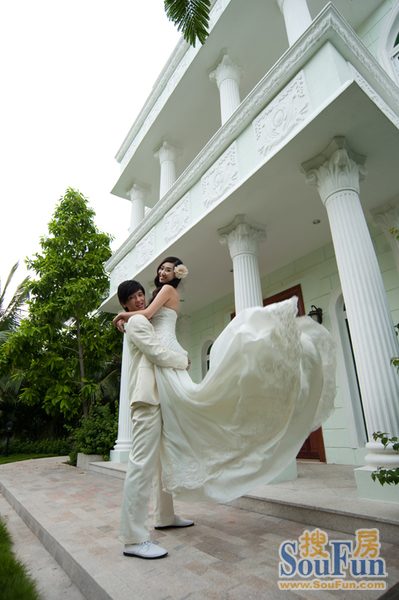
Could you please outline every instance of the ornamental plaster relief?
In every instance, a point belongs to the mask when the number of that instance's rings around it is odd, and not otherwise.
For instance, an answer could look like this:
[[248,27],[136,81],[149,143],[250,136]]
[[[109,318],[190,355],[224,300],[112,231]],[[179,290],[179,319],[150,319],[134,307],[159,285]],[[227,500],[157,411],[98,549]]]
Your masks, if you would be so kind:
[[164,219],[164,240],[166,244],[168,244],[182,233],[189,226],[189,194],[187,193],[176,205],[165,214]]
[[257,152],[264,157],[268,155],[273,147],[277,145],[303,121],[310,112],[311,104],[303,72],[300,72],[293,80],[263,111],[253,122],[256,141]]
[[116,266],[112,274],[112,287],[114,292],[116,291],[119,284],[124,281],[128,279],[129,269],[129,255],[127,254]]
[[231,188],[232,188],[238,183],[237,143],[235,141],[204,175],[201,180],[202,188],[202,197],[205,208],[209,208]]
[[154,252],[154,242],[155,238],[154,233],[154,227],[136,244],[136,259],[135,257],[136,272],[153,258]]

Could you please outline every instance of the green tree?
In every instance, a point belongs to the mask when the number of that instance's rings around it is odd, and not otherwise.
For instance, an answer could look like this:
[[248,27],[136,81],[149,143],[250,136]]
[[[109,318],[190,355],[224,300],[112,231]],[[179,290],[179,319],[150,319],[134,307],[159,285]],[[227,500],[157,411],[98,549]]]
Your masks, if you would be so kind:
[[19,328],[0,348],[0,375],[21,370],[25,376],[19,399],[29,404],[42,404],[48,414],[63,413],[68,419],[81,413],[88,419],[90,403],[97,397],[100,401],[105,395],[100,385],[105,375],[107,380],[118,377],[118,367],[114,357],[120,354],[121,345],[120,337],[111,322],[111,316],[96,311],[108,289],[108,277],[102,264],[111,256],[109,235],[98,231],[93,221],[94,211],[87,206],[87,199],[77,191],[69,188],[60,201],[48,226],[49,235],[41,238],[41,253],[36,253],[32,259],[26,261],[30,270],[35,272],[36,278],[26,283],[30,294],[28,317],[22,320]]
[[165,11],[168,18],[178,27],[178,31],[182,31],[185,40],[195,47],[197,38],[203,45],[209,33],[209,20],[210,16],[211,0],[164,0]]

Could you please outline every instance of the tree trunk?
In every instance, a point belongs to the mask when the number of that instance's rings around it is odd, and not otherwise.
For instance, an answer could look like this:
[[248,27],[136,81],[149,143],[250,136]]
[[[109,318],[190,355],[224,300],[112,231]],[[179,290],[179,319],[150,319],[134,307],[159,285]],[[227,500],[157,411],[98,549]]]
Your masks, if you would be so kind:
[[[80,372],[80,385],[81,391],[85,385],[84,380],[85,376],[83,352],[83,347],[81,342],[80,327],[80,311],[78,306],[78,310],[76,318],[77,337],[78,345],[78,349]],[[89,417],[89,406],[87,400],[83,400],[83,415],[87,421]]]

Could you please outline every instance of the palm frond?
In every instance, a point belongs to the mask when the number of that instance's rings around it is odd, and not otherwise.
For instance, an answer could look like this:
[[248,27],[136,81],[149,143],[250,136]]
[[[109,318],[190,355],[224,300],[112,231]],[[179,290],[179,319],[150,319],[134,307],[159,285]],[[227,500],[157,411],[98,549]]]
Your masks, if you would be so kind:
[[10,335],[10,331],[6,330],[2,331],[0,329],[0,346],[4,344],[6,342]]
[[6,291],[11,281],[13,276],[19,265],[19,261],[12,266],[12,267],[8,276],[6,283],[0,296],[0,304],[3,302]]
[[195,47],[197,37],[202,45],[204,43],[209,33],[209,20],[210,16],[211,0],[164,0],[165,11],[168,18],[178,27],[178,31],[182,31],[185,40]]
[[21,308],[25,301],[27,300],[29,293],[26,285],[30,277],[26,277],[22,283],[18,287],[8,305],[6,308],[3,307],[5,295],[7,289],[18,266],[17,262],[12,268],[6,282],[6,284],[0,296],[0,331],[5,332],[14,330],[19,325],[21,313]]

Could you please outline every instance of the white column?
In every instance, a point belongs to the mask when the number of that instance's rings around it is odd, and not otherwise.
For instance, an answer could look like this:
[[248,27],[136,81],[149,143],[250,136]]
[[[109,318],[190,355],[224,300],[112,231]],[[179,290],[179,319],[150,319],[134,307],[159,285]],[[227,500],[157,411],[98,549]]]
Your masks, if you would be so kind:
[[177,157],[181,155],[181,150],[167,141],[164,141],[154,156],[159,158],[160,166],[160,198],[162,198],[174,183],[177,179],[176,170]]
[[233,263],[235,304],[236,310],[236,314],[247,308],[258,306],[263,306],[263,301],[260,280],[258,261],[258,244],[266,239],[266,233],[263,225],[257,224],[251,221],[244,215],[238,215],[231,224],[224,228],[218,230],[220,237],[220,243],[228,246]]
[[177,334],[178,340],[182,347],[189,353],[191,344],[191,317],[189,316],[183,315],[178,317],[177,322]]
[[110,462],[127,462],[132,446],[132,425],[130,411],[130,406],[128,386],[129,374],[130,356],[126,339],[124,335],[122,358],[119,407],[118,430],[118,438],[113,449],[110,453]]
[[311,24],[312,20],[307,4],[307,0],[277,0],[280,9],[283,14],[289,43],[290,47],[297,40],[308,27]]
[[135,183],[128,192],[131,202],[131,220],[130,224],[129,233],[130,233],[136,229],[144,217],[145,205],[145,198],[149,190],[143,186],[136,184]]
[[376,212],[372,211],[373,213],[372,223],[376,226],[381,227],[391,247],[398,273],[399,275],[399,241],[396,234],[391,233],[391,229],[399,231],[399,205],[395,206],[391,206],[387,207],[383,210]]
[[399,431],[399,397],[398,376],[390,363],[391,357],[399,355],[398,344],[380,270],[359,197],[359,180],[365,176],[366,171],[363,165],[366,158],[354,154],[347,145],[344,138],[335,138],[330,145],[321,155],[302,165],[307,181],[310,185],[316,185],[323,203],[327,210],[335,252],[347,313],[365,413],[367,430],[371,441],[373,432],[382,431],[397,435]]
[[241,74],[241,70],[230,58],[226,53],[222,59],[217,68],[211,72],[209,77],[212,81],[216,82],[219,89],[220,96],[221,118],[222,125],[226,122],[239,105],[241,101],[240,100],[239,85]]

